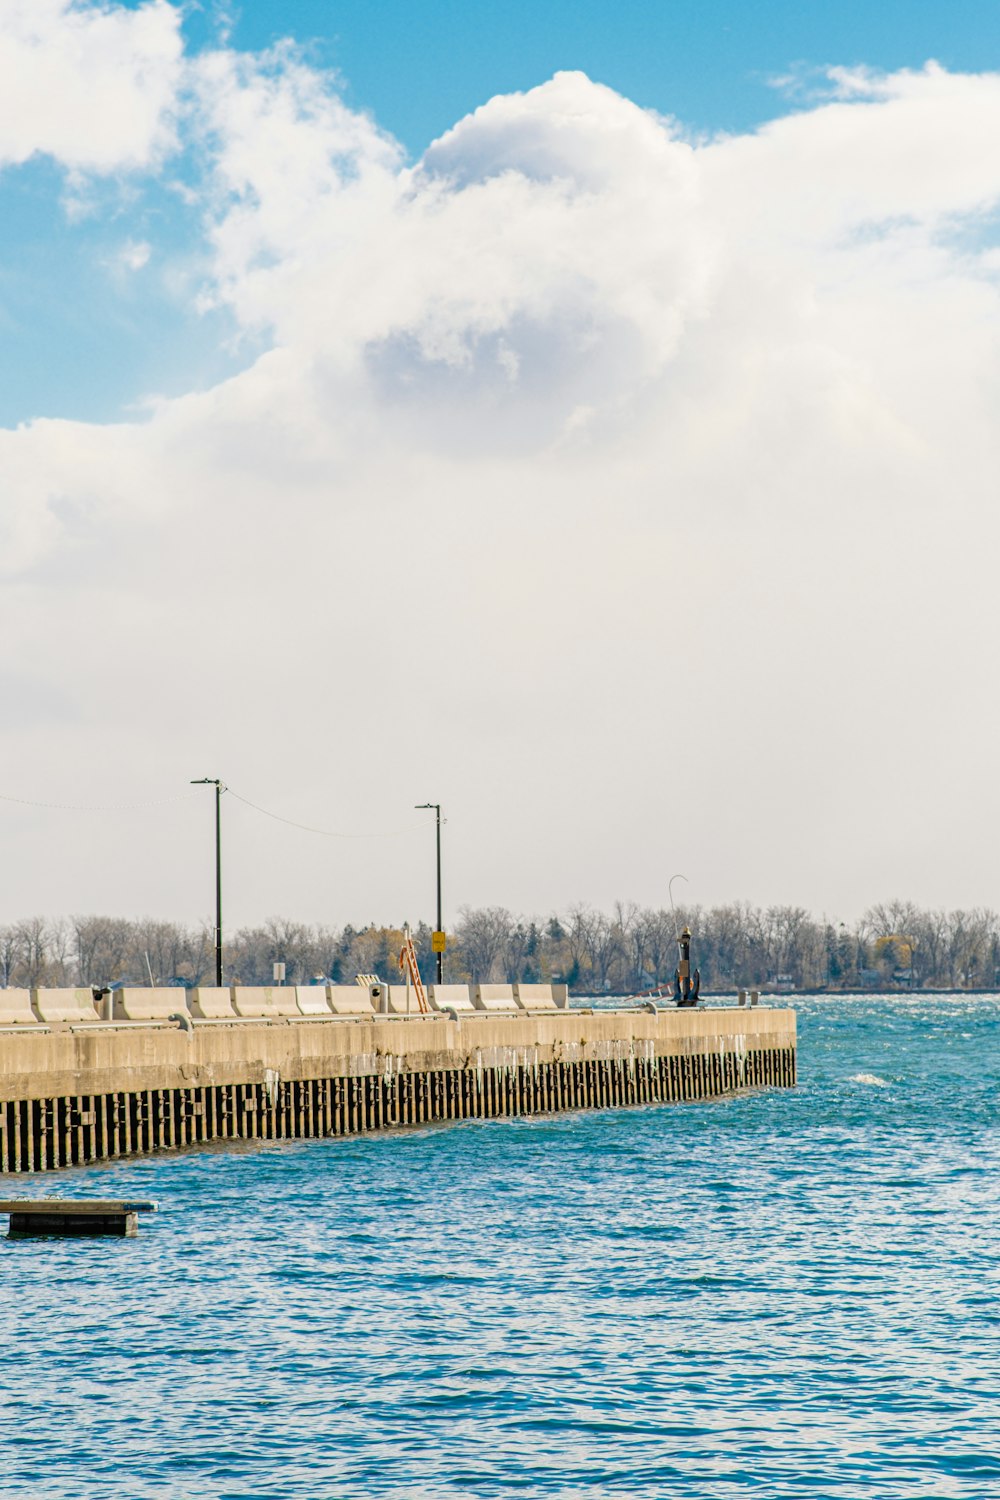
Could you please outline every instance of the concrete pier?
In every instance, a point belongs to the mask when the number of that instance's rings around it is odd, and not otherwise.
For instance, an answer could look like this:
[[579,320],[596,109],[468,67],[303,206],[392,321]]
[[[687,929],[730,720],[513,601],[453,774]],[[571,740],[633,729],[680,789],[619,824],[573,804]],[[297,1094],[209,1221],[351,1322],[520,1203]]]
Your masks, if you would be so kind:
[[300,1016],[258,1020],[200,1019],[185,1012],[171,1020],[57,1021],[0,1027],[0,1172],[31,1172],[214,1140],[337,1136],[427,1122],[713,1098],[756,1088],[793,1086],[796,1078],[796,1016],[789,1010],[713,1008],[695,1010],[549,1011],[496,1014],[479,1012],[401,1016]]

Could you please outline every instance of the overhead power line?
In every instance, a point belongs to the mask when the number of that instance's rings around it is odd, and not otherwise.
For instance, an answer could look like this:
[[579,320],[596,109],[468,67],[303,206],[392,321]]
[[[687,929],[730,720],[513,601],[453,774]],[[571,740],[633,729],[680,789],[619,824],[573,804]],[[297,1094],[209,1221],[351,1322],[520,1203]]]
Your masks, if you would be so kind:
[[[138,802],[127,802],[108,804],[75,804],[26,798],[0,793],[0,800],[15,805],[44,809],[83,812],[111,812],[143,810],[175,803],[199,795],[195,790],[161,798]],[[287,818],[255,803],[226,785],[221,790],[258,813],[275,821],[318,836],[345,840],[410,837],[420,832],[418,827],[401,828],[393,830],[351,833],[326,829]]]
[[0,793],[0,800],[17,805],[49,809],[91,812],[105,812],[139,810],[161,806],[187,799],[198,794],[188,792],[142,802],[105,804],[71,804],[23,798]]
[[375,838],[389,838],[413,836],[422,831],[416,827],[376,832],[368,832],[348,833],[320,828],[292,820],[257,805],[234,790],[230,785],[226,789],[228,794],[264,816],[300,830],[324,837],[349,840]]

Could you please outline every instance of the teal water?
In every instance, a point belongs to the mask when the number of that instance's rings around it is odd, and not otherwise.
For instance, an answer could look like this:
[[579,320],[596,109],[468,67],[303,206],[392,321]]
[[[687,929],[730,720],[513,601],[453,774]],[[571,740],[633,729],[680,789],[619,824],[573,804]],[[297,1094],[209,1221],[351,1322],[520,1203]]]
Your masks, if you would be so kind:
[[0,1495],[49,1500],[166,1497],[293,1497],[297,1500],[462,1500],[466,1497],[876,1497],[1000,1496],[1000,1145],[998,1103],[1000,1002],[988,999],[898,997],[799,1001],[800,1087],[720,1103],[639,1108],[533,1120],[471,1122],[355,1140],[208,1149],[3,1182],[4,1192],[157,1197],[162,1208],[133,1241],[0,1242]]

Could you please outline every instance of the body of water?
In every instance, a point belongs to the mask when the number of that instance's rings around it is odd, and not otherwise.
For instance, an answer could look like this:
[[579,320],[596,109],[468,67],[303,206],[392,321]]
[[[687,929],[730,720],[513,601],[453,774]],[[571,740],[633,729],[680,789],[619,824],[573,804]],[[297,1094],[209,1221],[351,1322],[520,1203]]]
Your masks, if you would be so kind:
[[1000,1496],[1000,1178],[998,1001],[984,998],[901,996],[799,1000],[799,1088],[727,1101],[441,1126],[362,1139],[220,1147],[3,1182],[4,1194],[156,1197],[162,1208],[133,1241],[0,1241],[0,1496],[37,1500],[251,1497],[270,1500],[476,1500],[480,1497],[794,1497],[964,1497]]

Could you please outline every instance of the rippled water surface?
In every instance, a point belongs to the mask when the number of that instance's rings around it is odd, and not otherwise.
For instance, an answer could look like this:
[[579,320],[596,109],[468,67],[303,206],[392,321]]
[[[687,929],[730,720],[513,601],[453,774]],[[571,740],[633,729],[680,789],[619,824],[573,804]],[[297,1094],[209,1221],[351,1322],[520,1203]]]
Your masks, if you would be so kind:
[[656,1497],[987,1497],[1000,1495],[998,1003],[988,999],[904,997],[799,1001],[800,1087],[716,1104],[671,1105],[531,1120],[472,1122],[355,1140],[205,1149],[3,1183],[6,1192],[156,1197],[162,1208],[133,1241],[0,1241],[0,1495],[24,1497],[303,1497]]

